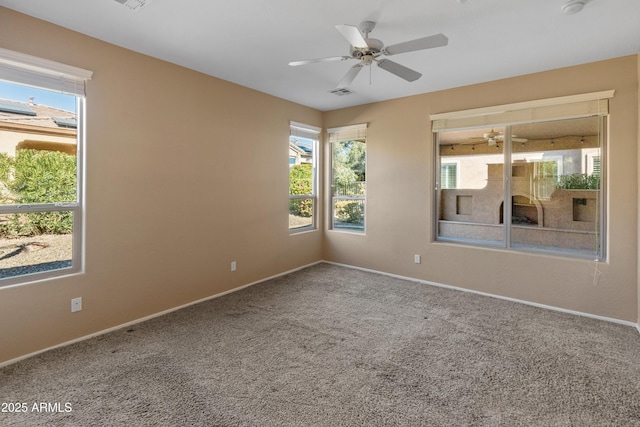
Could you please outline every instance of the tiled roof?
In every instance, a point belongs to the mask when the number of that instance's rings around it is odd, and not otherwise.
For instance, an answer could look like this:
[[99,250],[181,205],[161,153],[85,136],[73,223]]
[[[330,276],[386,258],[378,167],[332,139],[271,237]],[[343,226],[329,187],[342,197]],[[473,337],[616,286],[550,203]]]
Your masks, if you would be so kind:
[[[48,106],[33,103],[10,100],[0,99],[0,121],[24,125],[52,128],[70,128],[69,123],[74,122],[76,117],[75,113]],[[23,111],[20,113],[15,111],[17,110]],[[27,112],[32,111],[32,113]]]

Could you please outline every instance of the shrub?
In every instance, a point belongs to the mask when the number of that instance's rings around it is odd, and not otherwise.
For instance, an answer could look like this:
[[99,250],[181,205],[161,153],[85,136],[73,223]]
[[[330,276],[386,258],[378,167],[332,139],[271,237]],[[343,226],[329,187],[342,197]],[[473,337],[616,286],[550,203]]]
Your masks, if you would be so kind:
[[[6,190],[2,203],[29,204],[65,202],[71,202],[76,200],[76,160],[75,156],[59,152],[31,150],[18,150],[15,159],[5,155],[0,157],[0,197],[2,197],[2,189]],[[10,236],[23,235],[54,234],[66,234],[72,232],[73,222],[72,213],[67,211],[20,214],[14,214],[4,217],[5,221],[0,224],[0,235]]]
[[[291,167],[289,178],[289,195],[301,195],[312,194],[312,164],[299,164]],[[307,217],[311,217],[313,213],[313,201],[310,199],[290,199],[289,205],[290,213],[298,216]]]
[[0,182],[4,182],[8,181],[12,167],[13,169],[14,158],[10,156],[6,153],[0,153]]
[[14,158],[10,156],[6,153],[0,153],[0,204],[14,203],[13,199],[12,194],[9,188],[9,180],[14,163]]
[[600,189],[600,176],[593,174],[591,175],[587,174],[576,173],[568,175],[563,175],[559,177],[559,181],[556,188],[565,189]]
[[352,224],[359,224],[363,223],[364,219],[364,203],[360,201],[336,201],[335,206],[337,211],[336,214],[336,218],[341,222]]

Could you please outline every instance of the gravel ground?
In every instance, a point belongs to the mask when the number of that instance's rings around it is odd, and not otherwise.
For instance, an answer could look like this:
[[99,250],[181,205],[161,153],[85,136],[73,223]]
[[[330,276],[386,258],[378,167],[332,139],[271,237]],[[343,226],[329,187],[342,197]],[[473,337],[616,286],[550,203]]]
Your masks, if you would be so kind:
[[10,277],[25,274],[67,267],[71,265],[72,253],[72,234],[66,235],[43,235],[30,237],[5,239],[0,239],[0,278]]

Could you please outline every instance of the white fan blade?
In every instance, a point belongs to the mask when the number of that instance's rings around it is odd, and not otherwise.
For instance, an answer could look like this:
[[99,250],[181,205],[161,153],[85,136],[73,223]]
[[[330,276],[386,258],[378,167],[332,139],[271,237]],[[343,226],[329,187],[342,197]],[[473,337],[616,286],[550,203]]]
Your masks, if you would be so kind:
[[423,75],[413,70],[390,60],[386,59],[381,60],[377,61],[379,67],[409,82],[412,82],[420,78]]
[[[490,139],[488,138],[495,139],[500,141],[504,141],[505,137],[503,134],[498,134],[494,136],[491,136],[491,134],[485,134],[485,139]],[[516,142],[523,143],[528,141],[528,139],[526,138],[520,138],[515,135],[512,135],[511,140],[512,142]]]
[[369,47],[363,35],[358,28],[358,27],[350,25],[336,25],[335,28],[346,38],[350,45],[356,48],[365,48]]
[[314,59],[289,62],[288,66],[297,66],[304,65],[312,63],[326,62],[337,61],[342,61],[350,59],[355,59],[349,56],[337,56],[335,57],[330,57]]
[[349,69],[349,70],[337,85],[337,89],[341,89],[346,88],[351,84],[363,67],[362,63],[358,63]]
[[448,38],[442,34],[438,34],[429,36],[385,47],[382,52],[386,55],[393,55],[408,52],[433,48],[445,46],[448,44]]

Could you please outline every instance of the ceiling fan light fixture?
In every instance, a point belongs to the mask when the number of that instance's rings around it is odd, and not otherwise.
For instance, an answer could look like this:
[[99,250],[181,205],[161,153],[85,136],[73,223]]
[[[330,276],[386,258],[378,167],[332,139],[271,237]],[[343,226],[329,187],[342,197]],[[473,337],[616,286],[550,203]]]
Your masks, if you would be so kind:
[[566,0],[561,7],[562,10],[565,15],[571,15],[580,12],[584,7],[588,0]]
[[496,132],[492,127],[490,131],[491,132],[485,133],[483,135],[484,139],[488,140],[491,139],[495,139],[495,138],[500,136],[500,132]]
[[115,0],[115,1],[128,7],[129,9],[134,10],[138,10],[140,9],[152,1],[153,0]]

